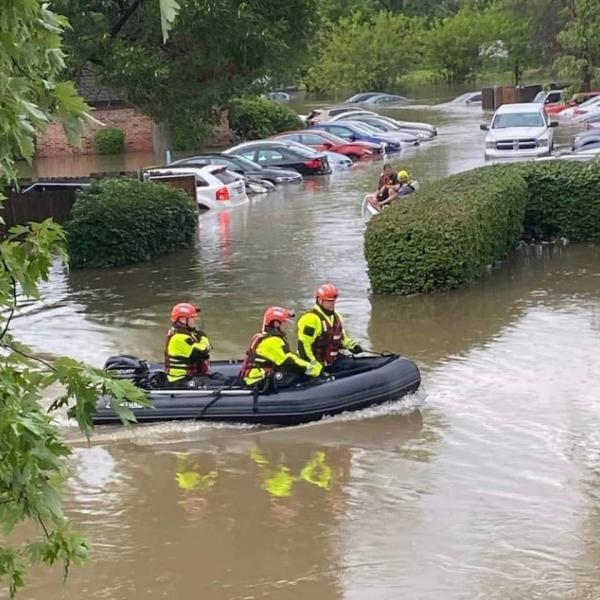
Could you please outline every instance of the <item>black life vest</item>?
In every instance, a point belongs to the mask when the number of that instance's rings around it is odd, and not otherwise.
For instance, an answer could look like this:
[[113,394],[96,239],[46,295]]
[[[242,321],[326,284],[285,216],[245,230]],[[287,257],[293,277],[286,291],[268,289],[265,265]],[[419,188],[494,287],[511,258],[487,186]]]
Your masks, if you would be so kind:
[[169,354],[169,349],[170,341],[175,334],[182,334],[192,338],[196,343],[204,334],[203,332],[189,329],[184,327],[172,326],[168,332],[165,347],[165,371],[168,375],[171,369],[185,370],[187,376],[191,377],[208,374],[210,367],[208,359],[192,359],[193,349],[188,356]]
[[334,311],[333,316],[333,324],[330,325],[323,315],[314,308],[312,312],[318,316],[321,322],[322,332],[313,343],[312,349],[316,359],[320,362],[326,364],[332,364],[337,358],[342,347],[343,327],[340,319]]

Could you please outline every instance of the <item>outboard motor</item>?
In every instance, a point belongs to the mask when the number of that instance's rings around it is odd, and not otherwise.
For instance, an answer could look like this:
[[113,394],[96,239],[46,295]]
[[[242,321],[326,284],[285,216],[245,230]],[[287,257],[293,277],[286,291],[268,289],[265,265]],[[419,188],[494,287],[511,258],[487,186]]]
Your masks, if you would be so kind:
[[131,355],[119,355],[110,357],[105,361],[104,370],[112,374],[117,379],[123,379],[130,380],[136,385],[143,388],[149,387],[149,382],[151,373],[149,365],[147,361]]

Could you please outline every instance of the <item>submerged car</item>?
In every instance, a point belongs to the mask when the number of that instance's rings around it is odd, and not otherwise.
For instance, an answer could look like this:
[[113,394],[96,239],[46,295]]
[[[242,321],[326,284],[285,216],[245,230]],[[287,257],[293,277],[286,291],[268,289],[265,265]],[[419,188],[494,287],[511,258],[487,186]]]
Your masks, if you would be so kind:
[[427,138],[431,139],[437,135],[437,131],[435,127],[429,123],[408,121],[395,119],[367,110],[355,110],[333,116],[329,121],[333,122],[345,120],[362,120],[362,117],[376,118],[387,123],[392,125],[394,129],[405,131],[416,134],[421,134],[423,139]]
[[465,93],[451,100],[448,104],[455,105],[469,106],[483,103],[482,102],[482,94],[479,90],[479,92],[471,92]]
[[378,92],[368,92],[364,93],[358,93],[344,101],[347,104],[358,104],[364,102],[369,99],[376,96],[381,94]]
[[328,151],[345,155],[351,159],[356,160],[380,156],[383,152],[381,145],[367,142],[349,142],[342,138],[337,137],[323,130],[317,130],[310,129],[306,130],[283,132],[272,137],[275,140],[283,140],[296,142],[311,147],[316,150],[323,152]]
[[545,105],[561,102],[563,97],[564,89],[555,89],[547,91],[541,91],[537,93],[532,102]]
[[404,131],[389,131],[381,126],[379,127],[365,121],[343,120],[342,123],[352,124],[362,130],[369,133],[382,137],[384,140],[392,142],[397,142],[407,146],[418,146],[420,142],[418,137],[412,133]]
[[370,131],[380,134],[384,134],[400,141],[408,145],[419,145],[421,140],[429,139],[426,133],[419,134],[413,131],[404,130],[399,127],[395,127],[387,122],[375,117],[359,117],[355,119],[349,120],[342,119],[341,122],[356,123],[365,127]]
[[401,104],[406,104],[412,101],[408,98],[404,96],[390,94],[377,94],[379,95],[372,96],[363,101],[364,104],[369,105]]
[[267,181],[274,184],[297,183],[301,181],[302,177],[297,171],[280,168],[276,168],[264,167],[242,156],[215,153],[211,154],[196,155],[172,162],[169,166],[196,166],[200,167],[208,164],[212,164],[226,166],[229,170],[259,181]]
[[590,92],[584,92],[573,95],[569,101],[563,102],[550,103],[545,106],[547,114],[562,114],[567,109],[582,105],[590,99],[600,96],[600,91],[592,91]]
[[506,104],[498,108],[493,117],[491,125],[482,124],[480,128],[488,133],[485,139],[485,147],[484,154],[487,159],[530,157],[537,157],[549,155],[552,151],[554,138],[553,128],[557,126],[556,121],[551,123],[542,103],[516,103],[514,104]]
[[171,166],[160,168],[152,168],[144,171],[144,178],[152,181],[159,182],[163,179],[179,175],[191,175],[195,177],[196,191],[196,196],[199,207],[218,210],[240,206],[249,202],[244,181],[236,174],[229,172],[226,167],[217,165],[207,165],[199,168],[186,166]]
[[350,123],[349,122],[331,122],[317,123],[314,127],[318,129],[322,129],[328,132],[351,142],[360,141],[364,141],[374,143],[383,144],[386,152],[395,152],[400,151],[402,145],[398,142],[391,141],[381,135],[375,134],[362,129],[358,126]]
[[600,96],[594,96],[575,106],[571,106],[561,111],[561,117],[576,117],[581,116],[585,119],[584,115],[593,112],[595,108],[600,101]]
[[264,140],[260,141],[246,142],[225,150],[224,154],[242,156],[262,166],[275,167],[281,167],[295,170],[303,175],[320,175],[329,174],[331,170],[327,157],[324,153],[317,152],[310,148],[291,142],[282,142],[271,140]]
[[334,117],[338,116],[345,113],[352,112],[357,110],[357,106],[338,106],[332,107],[314,109],[307,115],[306,120],[307,125],[313,125],[319,122],[327,121]]
[[574,152],[589,146],[594,145],[600,143],[600,131],[596,130],[588,130],[577,136],[574,141],[572,148]]

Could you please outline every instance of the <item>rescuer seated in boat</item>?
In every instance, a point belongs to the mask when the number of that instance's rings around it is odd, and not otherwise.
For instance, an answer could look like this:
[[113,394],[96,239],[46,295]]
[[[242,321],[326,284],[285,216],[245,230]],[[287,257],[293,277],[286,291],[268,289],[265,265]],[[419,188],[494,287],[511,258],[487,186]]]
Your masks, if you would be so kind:
[[305,376],[317,377],[321,374],[322,366],[316,361],[306,361],[291,352],[284,328],[294,315],[288,309],[280,307],[268,307],[264,314],[261,333],[255,334],[250,343],[242,369],[242,377],[245,383],[250,386],[258,386],[265,390],[286,387],[303,380]]
[[298,322],[298,353],[301,358],[308,361],[316,361],[329,372],[342,370],[353,367],[352,359],[340,355],[340,350],[344,349],[353,354],[358,354],[364,351],[359,343],[346,335],[340,316],[335,312],[335,304],[339,294],[338,290],[332,283],[326,283],[319,286],[316,291],[316,304],[312,310],[302,315]]
[[169,386],[176,387],[187,387],[193,383],[195,377],[209,374],[209,358],[211,347],[210,341],[203,331],[196,329],[199,310],[194,305],[187,303],[179,303],[174,306],[171,312],[171,327],[168,333],[165,349],[165,370]]

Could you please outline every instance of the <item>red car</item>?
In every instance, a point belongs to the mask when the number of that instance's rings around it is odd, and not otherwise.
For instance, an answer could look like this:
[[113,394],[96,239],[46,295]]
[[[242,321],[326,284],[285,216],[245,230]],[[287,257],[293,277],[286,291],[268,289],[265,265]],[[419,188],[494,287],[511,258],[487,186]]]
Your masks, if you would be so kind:
[[299,143],[309,146],[319,151],[330,151],[345,155],[353,160],[356,160],[381,157],[383,153],[383,148],[378,144],[366,142],[349,142],[325,131],[324,130],[307,130],[283,132],[273,137],[273,139],[282,139]]
[[545,107],[546,112],[549,114],[558,114],[564,110],[568,108],[577,106],[590,99],[599,95],[600,95],[600,91],[592,91],[590,92],[584,92],[576,94],[567,102],[559,102],[547,104]]

